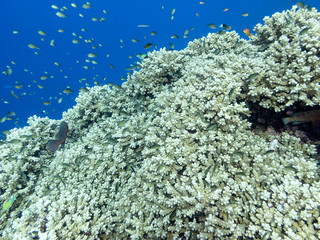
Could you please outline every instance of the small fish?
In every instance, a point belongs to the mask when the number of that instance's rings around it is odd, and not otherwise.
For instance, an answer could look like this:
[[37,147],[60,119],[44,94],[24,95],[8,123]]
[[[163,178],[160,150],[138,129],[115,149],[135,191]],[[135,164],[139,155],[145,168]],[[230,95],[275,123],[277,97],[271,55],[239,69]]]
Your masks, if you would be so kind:
[[71,90],[73,89],[67,88],[63,90],[63,93],[70,94],[68,93],[72,93],[75,91]]
[[20,84],[13,86],[18,89],[21,89],[23,86],[23,84]]
[[21,100],[20,97],[19,97],[15,94],[13,90],[10,91],[11,97],[14,97],[20,100]]
[[108,86],[113,86],[113,87],[118,89],[122,89],[122,87],[114,83],[110,82],[109,84],[108,82]]
[[223,30],[227,31],[231,29],[231,26],[225,24],[221,24],[223,25],[219,26],[223,28]]
[[158,149],[160,146],[161,145],[155,144],[151,146],[151,149]]
[[37,84],[38,88],[42,89],[46,89],[47,88],[43,86],[38,84],[38,86]]
[[127,121],[123,120],[124,121],[120,121],[117,123],[119,127],[120,127],[126,124]]
[[52,103],[49,101],[44,101],[43,104],[46,105],[50,105]]
[[247,17],[249,14],[246,12],[242,13],[241,14],[242,17]]
[[175,12],[175,8],[173,8],[170,13],[171,17]]
[[9,199],[4,202],[2,209],[2,213],[8,210],[9,210],[13,203],[15,199],[15,195],[13,194]]
[[140,57],[140,59],[143,59],[148,56],[145,54],[141,54]]
[[225,12],[229,10],[230,9],[226,8],[222,11]]
[[138,27],[149,27],[149,25],[141,24],[141,25],[136,26]]
[[204,3],[205,2],[201,1],[198,3],[203,5]]
[[103,160],[98,160],[97,163],[99,166],[102,162],[103,164]]
[[249,29],[244,29],[243,32],[251,39],[252,38],[252,34]]
[[20,143],[22,141],[18,139],[13,139],[9,141],[9,143],[16,144],[16,143]]
[[10,116],[15,116],[16,115],[15,112],[11,111],[9,111],[8,114]]
[[12,73],[12,69],[8,67],[6,71],[2,72],[5,76],[10,76]]
[[87,3],[82,5],[82,6],[84,9],[88,9],[92,7],[91,6],[89,2],[87,2]]
[[176,34],[174,34],[170,37],[173,39],[176,39],[180,37]]
[[49,35],[47,33],[41,30],[39,30],[38,33],[43,36]]
[[247,81],[255,80],[259,75],[259,73],[254,73],[252,74],[251,74],[248,76]]
[[93,58],[97,57],[97,54],[93,53],[89,53],[88,56],[89,58]]
[[32,49],[40,49],[37,45],[33,44],[28,44],[28,47]]
[[297,169],[292,166],[285,166],[285,167],[286,170],[290,170],[296,172],[297,172]]
[[139,40],[134,38],[133,37],[132,42],[137,43],[139,42]]
[[47,149],[51,151],[51,152],[55,152],[58,148],[61,143],[62,148],[64,148],[66,138],[69,131],[68,124],[64,121],[63,120],[60,124],[58,133],[55,135],[55,139],[53,140],[49,140],[47,144]]
[[303,29],[302,29],[299,34],[299,35],[303,35],[308,32],[309,28],[307,27]]
[[300,112],[293,114],[289,117],[282,118],[283,123],[286,125],[289,123],[296,122],[296,123],[311,122],[312,124],[312,133],[316,135],[320,135],[320,110],[310,110],[312,111]]
[[64,13],[60,12],[57,12],[56,14],[58,17],[65,18],[67,17]]
[[2,123],[6,121],[7,117],[8,116],[4,116],[0,118],[0,123]]
[[301,8],[306,8],[307,5],[302,2],[298,2],[297,5]]
[[217,27],[215,24],[211,23],[210,22],[207,26],[212,29],[216,29]]
[[78,90],[81,92],[87,92],[90,91],[86,88],[82,87]]
[[150,48],[153,44],[154,43],[147,43],[144,47],[144,49],[146,49]]
[[266,151],[263,155],[267,155],[275,152],[275,150],[270,150]]

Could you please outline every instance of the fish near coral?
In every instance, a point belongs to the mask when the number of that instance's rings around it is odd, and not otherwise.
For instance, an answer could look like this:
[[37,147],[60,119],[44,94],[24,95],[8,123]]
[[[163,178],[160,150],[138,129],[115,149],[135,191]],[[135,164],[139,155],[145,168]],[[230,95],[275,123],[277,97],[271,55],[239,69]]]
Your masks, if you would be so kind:
[[4,202],[2,209],[2,213],[8,210],[12,205],[15,199],[15,195],[13,194],[9,199]]
[[282,118],[282,120],[286,126],[289,123],[295,122],[300,123],[307,122],[311,122],[312,124],[312,133],[316,135],[320,136],[320,110],[310,110],[312,111],[300,112],[296,113],[292,115],[289,117]]
[[49,140],[47,144],[47,149],[51,151],[51,152],[55,152],[58,148],[60,144],[62,144],[62,148],[64,148],[66,138],[69,131],[68,124],[64,121],[60,123],[59,130],[56,134],[54,140]]
[[250,33],[250,29],[244,29],[243,32],[251,39],[253,37],[251,31]]

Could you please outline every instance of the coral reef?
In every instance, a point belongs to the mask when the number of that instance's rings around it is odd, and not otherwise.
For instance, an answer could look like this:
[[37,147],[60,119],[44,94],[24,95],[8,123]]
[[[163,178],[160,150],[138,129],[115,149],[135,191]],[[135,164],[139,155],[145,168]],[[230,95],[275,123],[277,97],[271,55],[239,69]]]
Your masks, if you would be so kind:
[[[140,69],[134,72],[123,85],[97,86],[81,93],[74,108],[63,114],[63,119],[59,121],[34,116],[29,119],[29,126],[19,129],[12,129],[0,146],[0,201],[4,204],[14,193],[15,199],[10,208],[0,216],[2,239],[215,239],[320,239],[320,188],[318,158],[314,145],[303,143],[300,139],[285,132],[253,133],[250,120],[250,101],[278,111],[300,100],[307,105],[319,105],[318,73],[320,68],[315,61],[318,57],[319,41],[319,15],[316,10],[298,9],[294,8],[290,11],[275,14],[272,18],[265,18],[266,24],[256,26],[257,35],[250,41],[241,40],[235,32],[228,32],[223,35],[212,34],[189,43],[188,47],[181,51],[153,51],[139,65]],[[64,148],[51,153],[46,147],[48,140],[52,139],[61,121],[65,121],[71,129]],[[290,47],[297,47],[297,51],[290,50],[291,57],[287,55]],[[307,33],[301,33],[307,27]]]
[[260,75],[252,86],[248,94],[258,100],[260,105],[266,108],[271,107],[278,111],[282,110],[298,101],[302,102],[308,106],[312,106],[319,105],[320,98],[319,93],[320,71],[320,55],[319,51],[320,45],[319,37],[320,31],[320,15],[314,8],[309,10],[305,8],[297,10],[297,6],[294,6],[291,11],[287,10],[286,12],[276,13],[271,17],[264,17],[265,25],[257,24],[255,30],[257,33],[253,39],[252,43],[259,46],[259,50],[263,53],[265,60],[263,68]]

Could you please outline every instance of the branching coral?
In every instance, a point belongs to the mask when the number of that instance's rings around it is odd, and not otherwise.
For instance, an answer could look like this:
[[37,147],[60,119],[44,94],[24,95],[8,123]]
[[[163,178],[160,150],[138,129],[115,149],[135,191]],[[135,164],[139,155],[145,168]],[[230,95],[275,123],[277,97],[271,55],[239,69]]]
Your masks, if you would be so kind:
[[209,239],[266,238],[319,239],[320,184],[315,147],[304,143],[287,133],[254,134],[247,116],[251,115],[248,102],[254,102],[277,111],[297,101],[302,101],[306,104],[317,105],[318,87],[317,45],[319,40],[314,37],[319,29],[318,14],[315,10],[310,11],[293,9],[265,19],[267,25],[255,27],[258,33],[251,42],[242,41],[234,31],[222,35],[210,34],[189,44],[185,50],[168,52],[163,49],[148,55],[141,64],[141,69],[134,72],[122,86],[97,86],[78,96],[76,106],[63,115],[63,121],[67,122],[71,131],[66,140],[65,148],[52,153],[46,149],[46,142],[53,137],[58,121],[34,117],[29,120],[30,126],[20,129],[13,129],[0,148],[0,177],[1,203],[14,194],[16,199],[10,209],[0,217],[2,238],[19,239],[33,238],[46,239],[178,239]]

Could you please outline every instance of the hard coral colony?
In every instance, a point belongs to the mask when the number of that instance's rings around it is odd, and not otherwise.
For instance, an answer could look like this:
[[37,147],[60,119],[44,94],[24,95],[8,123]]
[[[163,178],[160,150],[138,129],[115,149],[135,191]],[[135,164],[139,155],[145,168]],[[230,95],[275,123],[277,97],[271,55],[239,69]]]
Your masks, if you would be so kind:
[[[302,143],[300,139],[287,132],[268,134],[253,134],[249,101],[256,103],[261,109],[268,108],[279,111],[298,102],[306,105],[319,106],[318,72],[320,59],[313,51],[320,46],[320,15],[315,9],[295,8],[265,18],[265,24],[255,26],[256,33],[250,41],[242,40],[234,30],[221,35],[212,34],[189,43],[186,49],[179,51],[154,51],[141,61],[139,71],[135,71],[122,86],[96,86],[80,94],[74,107],[65,113],[55,140],[50,140],[49,149],[55,151],[65,140],[68,129],[66,122],[73,126],[82,126],[73,130],[75,140],[63,151],[59,151],[53,156],[43,149],[42,139],[48,139],[52,130],[47,127],[56,121],[47,118],[33,117],[29,119],[29,126],[19,129],[13,129],[8,136],[8,142],[23,135],[35,134],[35,140],[26,138],[20,142],[0,146],[0,176],[1,200],[8,199],[13,192],[18,196],[9,210],[9,204],[5,204],[7,211],[1,216],[0,223],[3,239],[10,239],[180,239],[320,239],[320,181],[317,155],[314,145]],[[309,32],[300,36],[299,30],[307,27]],[[29,173],[24,178],[20,171]],[[292,58],[287,59],[288,52]]]

